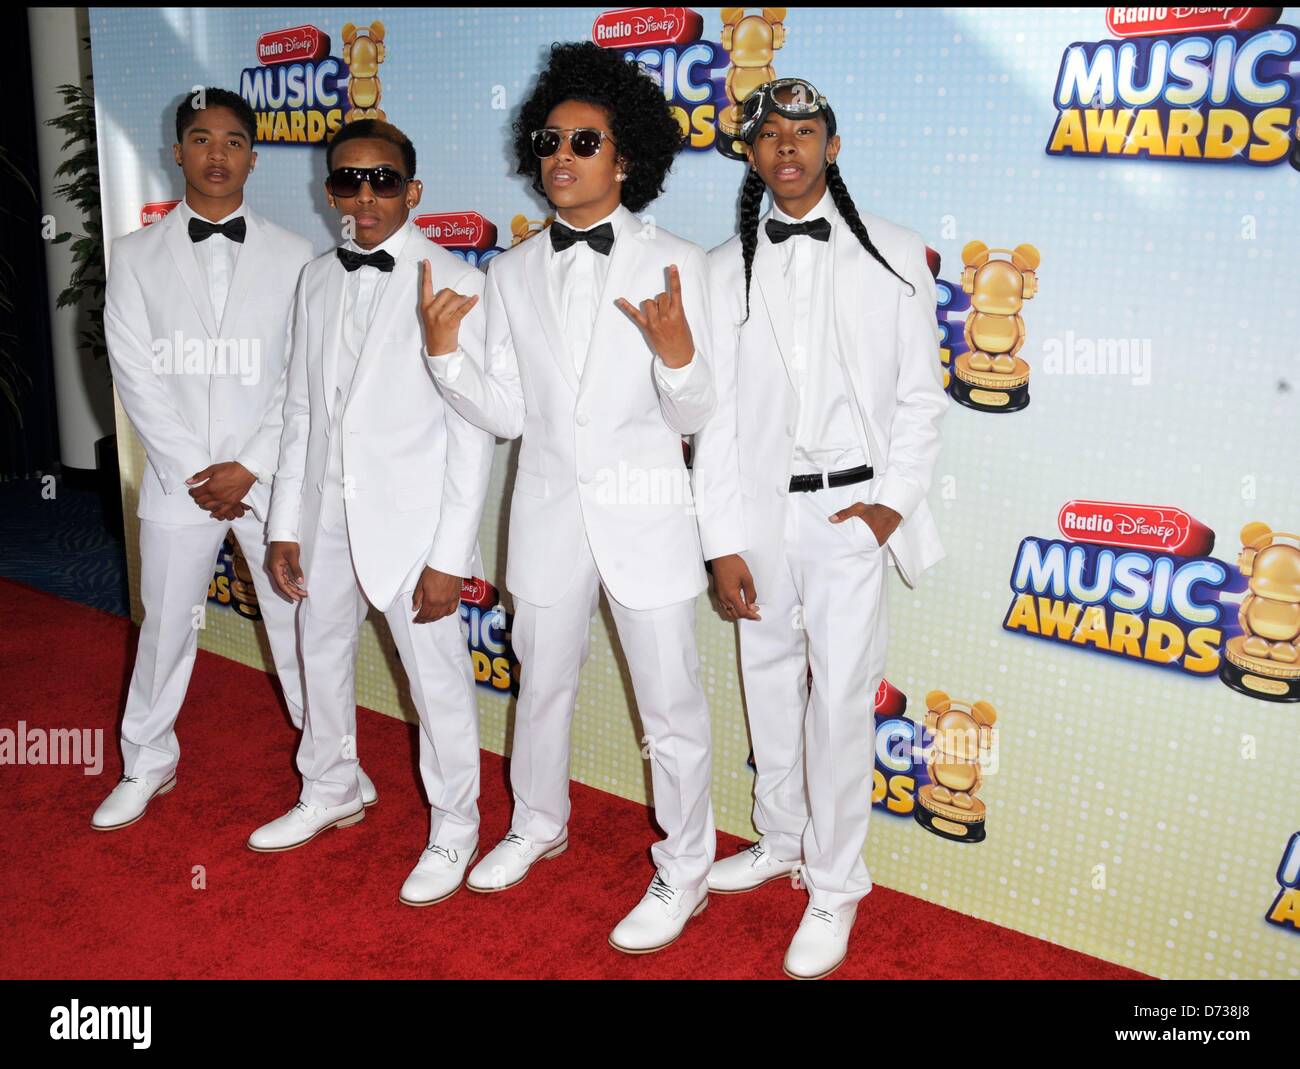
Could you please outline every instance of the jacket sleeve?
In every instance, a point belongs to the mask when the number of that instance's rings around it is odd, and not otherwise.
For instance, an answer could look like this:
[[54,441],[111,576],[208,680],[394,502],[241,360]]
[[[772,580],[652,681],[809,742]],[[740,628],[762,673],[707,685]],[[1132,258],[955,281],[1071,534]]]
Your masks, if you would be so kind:
[[681,435],[695,434],[705,423],[713,411],[717,401],[708,353],[711,346],[710,331],[711,327],[707,261],[701,249],[693,248],[679,268],[684,310],[696,346],[691,362],[676,372],[690,372],[685,374],[664,374],[657,369],[652,372],[659,398],[661,412],[669,427]]
[[911,236],[903,274],[916,290],[913,294],[901,288],[896,342],[899,371],[895,393],[897,402],[891,426],[888,462],[876,501],[896,511],[905,520],[929,492],[934,468],[941,448],[939,424],[949,404],[942,383],[939,358],[940,338],[936,314],[937,299],[935,283],[927,264],[923,242],[918,235]]
[[[124,409],[143,444],[149,461],[167,495],[186,489],[185,480],[212,463],[206,435],[191,427],[160,377],[168,370],[159,366],[153,346],[148,338],[148,316],[141,283],[124,249],[112,257],[105,290],[104,325],[106,344],[114,384]],[[183,353],[172,353],[172,360],[181,361]]]
[[[483,313],[484,347],[478,359],[461,348],[451,354],[439,356],[426,355],[435,379],[447,403],[466,421],[500,438],[513,439],[523,434],[525,407],[516,354],[510,327],[494,270],[490,267],[487,272]],[[480,310],[477,305],[467,317],[467,321]]]
[[[443,411],[447,435],[447,454],[438,526],[426,563],[440,572],[464,578],[471,576],[479,528],[492,466],[494,443],[492,435],[469,421],[444,400]],[[452,287],[461,295],[479,295],[480,301],[462,320],[459,330],[459,350],[463,362],[481,376],[485,344],[484,275],[478,268],[473,268]]]
[[743,293],[728,291],[734,287],[733,272],[727,271],[719,253],[708,258],[711,323],[711,354],[717,401],[715,411],[695,435],[692,468],[693,493],[704,558],[710,560],[748,549],[743,517],[743,501],[739,468],[737,370]]
[[279,393],[283,398],[279,447],[268,519],[268,541],[299,541],[303,486],[310,426],[308,368],[308,329],[306,295],[306,270],[299,278],[290,325],[292,344]]

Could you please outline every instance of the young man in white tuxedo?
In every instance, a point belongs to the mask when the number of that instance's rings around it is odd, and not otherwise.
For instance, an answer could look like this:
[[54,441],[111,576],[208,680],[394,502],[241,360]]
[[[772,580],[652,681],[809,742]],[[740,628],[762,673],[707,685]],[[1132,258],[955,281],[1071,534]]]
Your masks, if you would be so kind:
[[[254,114],[238,94],[210,87],[186,97],[177,108],[174,157],[186,181],[184,200],[161,221],[112,242],[103,324],[117,394],[146,451],[139,496],[142,628],[121,728],[124,776],[92,816],[92,828],[120,829],[142,818],[150,799],[175,787],[179,748],[174,728],[189,683],[218,549],[232,528],[248,561],[274,662],[293,724],[302,725],[301,686],[292,603],[279,596],[264,569],[265,524],[278,451],[280,416],[277,392],[286,358],[286,329],[298,274],[311,257],[310,242],[252,211],[244,199],[244,186],[256,163]],[[368,803],[374,801],[374,788],[360,771]]]
[[[656,817],[668,836],[650,849],[656,870],[644,898],[613,930],[609,943],[626,953],[648,953],[670,944],[707,903],[706,877],[716,849],[710,802],[710,734],[695,644],[695,602],[706,584],[680,439],[702,426],[716,402],[706,355],[708,328],[706,262],[701,249],[635,217],[658,193],[682,138],[658,86],[616,52],[589,43],[554,45],[550,62],[514,126],[518,168],[557,210],[549,231],[495,258],[488,274],[486,372],[459,350],[430,349],[430,364],[448,401],[469,420],[503,438],[522,437],[510,516],[506,584],[515,601],[512,643],[522,668],[511,759],[514,811],[509,833],[469,874],[471,890],[502,891],[523,880],[534,861],[558,856],[568,846],[570,727],[593,614],[604,589],[628,664],[650,759]],[[627,489],[635,480],[672,489],[635,500]]]
[[427,239],[407,218],[421,198],[414,148],[404,133],[384,121],[366,119],[345,125],[328,147],[326,193],[348,236],[344,244],[311,262],[303,272],[296,297],[294,340],[286,386],[283,433],[271,507],[268,568],[284,595],[300,602],[300,633],[305,685],[305,721],[297,762],[303,781],[299,802],[283,816],[255,830],[248,843],[256,851],[297,848],[326,829],[353,825],[365,817],[357,780],[355,669],[359,630],[371,604],[383,612],[405,670],[420,723],[419,766],[431,813],[427,846],[399,892],[406,905],[426,906],[455,894],[477,849],[479,766],[476,696],[470,654],[458,620],[461,584],[478,569],[477,533],[490,472],[493,439],[445,405],[421,353],[425,344],[457,343],[475,365],[483,359],[482,273]]
[[[872,801],[875,693],[884,672],[887,641],[887,565],[912,584],[944,554],[926,499],[940,445],[939,422],[947,406],[939,370],[935,290],[920,235],[872,215],[858,213],[834,162],[840,147],[833,112],[813,86],[798,79],[781,79],[758,88],[745,102],[743,134],[750,166],[741,197],[739,234],[710,253],[717,412],[697,437],[693,470],[702,541],[724,614],[738,621],[742,676],[756,768],[754,822],[762,838],[745,851],[714,863],[708,882],[716,893],[737,893],[800,872],[809,902],[785,955],[784,970],[799,979],[825,976],[843,962],[858,903],[872,888],[863,853]],[[771,211],[759,219],[765,192],[773,198]]]

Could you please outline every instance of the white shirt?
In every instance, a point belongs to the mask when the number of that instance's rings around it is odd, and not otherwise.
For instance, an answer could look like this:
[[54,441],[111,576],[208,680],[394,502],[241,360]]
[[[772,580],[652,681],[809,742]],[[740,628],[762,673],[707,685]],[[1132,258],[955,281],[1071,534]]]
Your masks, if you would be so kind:
[[[215,234],[200,242],[191,242],[199,270],[208,290],[214,325],[219,329],[223,318],[231,281],[242,244],[234,241],[221,234]],[[190,219],[197,219],[205,223],[211,222],[198,214],[183,200],[179,208],[184,220],[187,236]],[[240,207],[215,223],[222,224],[244,215],[246,210],[242,202]]]
[[[794,235],[773,247],[781,265],[792,315],[795,347],[792,362],[796,377],[799,406],[792,469],[794,474],[832,472],[867,464],[854,423],[853,410],[837,348],[830,267],[834,235],[825,243],[807,235]],[[824,218],[833,223],[839,216],[828,189],[818,203],[800,220],[785,213],[773,203],[770,217],[787,224]],[[762,240],[771,243],[763,229]]]
[[[598,254],[587,242],[577,241],[563,252],[556,252],[547,234],[547,276],[552,302],[558,313],[560,324],[577,376],[581,378],[595,322],[598,301],[603,290],[612,251],[607,255]],[[616,242],[622,234],[617,221],[619,214],[618,209],[586,228],[570,228],[585,233],[608,222],[613,229]],[[562,225],[569,226],[567,222],[557,219]]]

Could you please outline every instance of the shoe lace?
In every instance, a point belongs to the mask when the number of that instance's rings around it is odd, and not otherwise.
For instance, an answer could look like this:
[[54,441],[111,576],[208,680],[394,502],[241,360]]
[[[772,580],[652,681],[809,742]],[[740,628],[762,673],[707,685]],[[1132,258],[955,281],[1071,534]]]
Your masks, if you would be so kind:
[[528,840],[521,836],[511,831],[504,837],[503,842],[522,848],[527,848]]
[[754,860],[753,864],[761,861],[765,853],[765,851],[761,845],[761,842],[755,842],[746,848],[747,852],[752,853]]
[[833,924],[835,919],[834,914],[821,908],[814,907],[810,909],[810,915],[828,924]]
[[677,892],[675,888],[667,884],[661,878],[658,873],[656,873],[649,888],[647,893],[655,897],[666,904],[672,904]]
[[123,783],[139,783],[139,777],[134,776],[122,775],[120,782]]
[[457,863],[458,859],[458,852],[454,850],[450,850],[435,843],[430,843],[426,848],[426,852],[439,856],[453,864]]

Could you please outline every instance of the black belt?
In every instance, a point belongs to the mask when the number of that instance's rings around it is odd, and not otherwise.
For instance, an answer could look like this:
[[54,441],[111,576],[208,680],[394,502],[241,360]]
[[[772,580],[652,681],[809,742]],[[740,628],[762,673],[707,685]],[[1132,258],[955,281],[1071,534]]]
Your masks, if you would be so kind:
[[873,469],[869,464],[826,474],[824,482],[822,474],[808,474],[791,476],[789,487],[789,492],[808,492],[820,490],[827,487],[837,487],[867,481],[873,478]]

